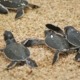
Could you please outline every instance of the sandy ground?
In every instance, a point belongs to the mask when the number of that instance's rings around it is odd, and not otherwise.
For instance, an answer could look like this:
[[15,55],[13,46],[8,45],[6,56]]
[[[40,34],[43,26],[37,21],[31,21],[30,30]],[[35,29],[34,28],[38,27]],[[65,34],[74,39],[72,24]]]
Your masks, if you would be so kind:
[[[51,23],[59,26],[63,29],[64,27],[69,25],[73,26],[77,29],[80,30],[80,0],[29,0],[30,3],[32,3],[36,4],[40,6],[40,8],[35,10],[29,10],[24,14],[23,18],[15,21],[14,17],[15,17],[16,12],[12,12],[12,11],[7,15],[1,15],[0,13],[0,48],[4,48],[5,47],[5,43],[3,39],[3,34],[5,30],[9,30],[13,32],[14,35],[16,40],[19,42],[20,42],[26,39],[27,38],[45,38],[44,36],[45,24],[47,23]],[[13,69],[8,71],[4,70],[6,67],[10,62],[9,60],[5,58],[4,53],[0,52],[0,80],[80,80],[80,63],[73,60],[76,54],[77,53],[70,53],[68,54],[70,55],[66,56],[61,55],[57,63],[54,65],[53,66],[51,65],[53,56],[55,50],[53,51],[45,46],[36,46],[29,48],[31,55],[30,57],[36,61],[38,65],[38,67],[33,69],[30,69],[29,66],[26,65],[22,66],[17,66]]]

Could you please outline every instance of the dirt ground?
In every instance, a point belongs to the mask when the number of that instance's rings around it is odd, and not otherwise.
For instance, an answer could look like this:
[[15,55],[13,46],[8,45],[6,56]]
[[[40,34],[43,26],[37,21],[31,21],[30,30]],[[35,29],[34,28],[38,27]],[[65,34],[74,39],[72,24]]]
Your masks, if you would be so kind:
[[[33,3],[39,5],[40,7],[39,9],[31,10],[26,11],[22,19],[16,20],[14,18],[16,14],[16,12],[9,11],[11,12],[7,15],[4,15],[0,14],[0,48],[4,48],[5,47],[5,43],[3,38],[3,34],[5,30],[9,30],[13,32],[14,35],[17,42],[20,42],[26,39],[27,38],[45,38],[44,34],[45,26],[46,23],[52,23],[52,24],[60,26],[62,29],[66,26],[70,25],[75,27],[76,29],[80,30],[80,0],[29,0],[30,3]],[[11,70],[7,71],[5,70],[6,66],[11,62],[3,55],[5,53],[1,52],[0,53],[0,80],[80,80],[80,63],[75,61],[74,62],[74,58],[76,54],[76,53],[71,52],[68,56],[61,55],[58,61],[55,65],[52,66],[51,64],[55,49],[54,51],[45,46],[32,46],[34,47],[30,47],[29,49],[31,53],[31,55],[30,57],[36,61],[38,65],[38,67],[33,69],[30,69],[26,64],[22,66],[17,66]]]

